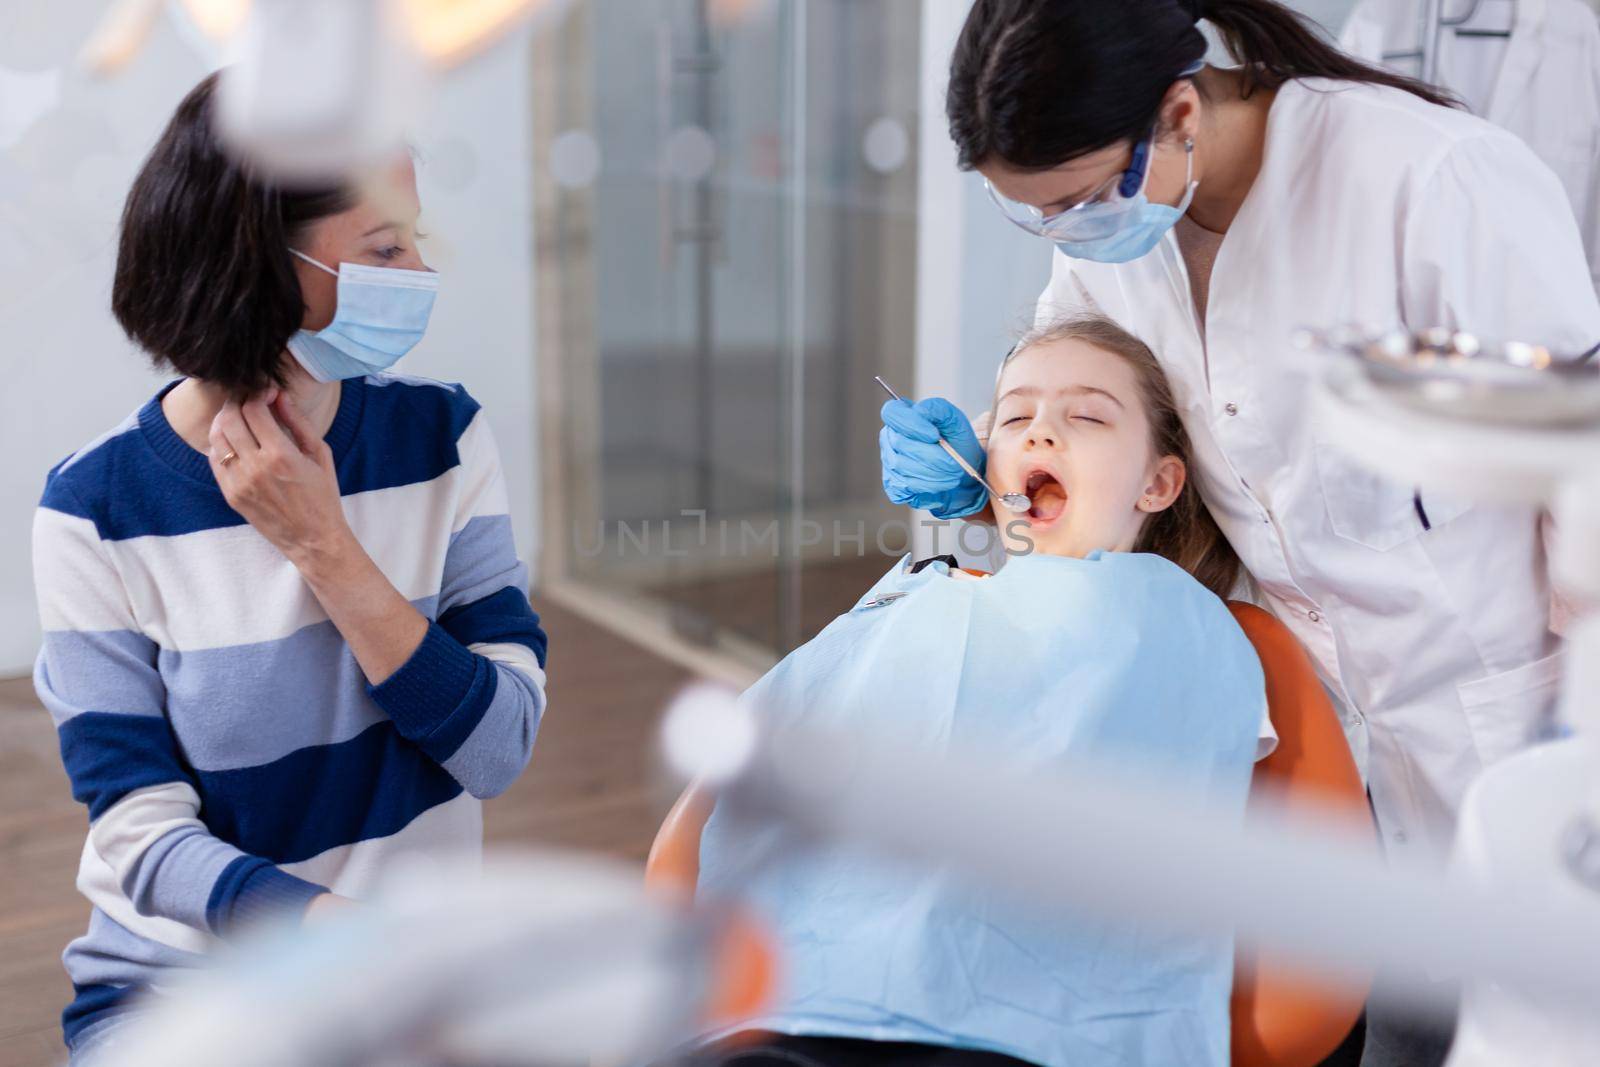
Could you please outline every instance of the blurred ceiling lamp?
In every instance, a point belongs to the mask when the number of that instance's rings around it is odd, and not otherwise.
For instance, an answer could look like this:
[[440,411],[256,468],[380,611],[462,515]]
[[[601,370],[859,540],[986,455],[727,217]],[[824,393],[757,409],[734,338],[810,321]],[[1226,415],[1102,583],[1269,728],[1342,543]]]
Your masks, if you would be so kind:
[[523,18],[548,5],[550,0],[399,0],[405,14],[405,25],[414,45],[429,62],[442,69],[452,68],[480,53],[507,33]]
[[[438,69],[450,69],[481,53],[541,7],[555,6],[551,0],[380,0],[383,7],[398,8],[406,39],[427,62]],[[102,19],[81,58],[97,75],[115,74],[142,49],[165,0],[116,0]],[[253,0],[171,0],[206,38],[221,45],[232,41],[245,24]],[[351,0],[324,0],[323,6],[333,9]],[[266,5],[275,0],[259,0]]]
[[96,76],[109,76],[119,72],[144,47],[164,0],[114,0],[79,53],[79,63]]
[[[462,65],[511,31],[518,22],[540,10],[564,7],[563,0],[173,0],[171,7],[211,42],[227,46],[229,59],[219,95],[219,127],[236,149],[264,171],[284,180],[320,182],[368,171],[403,148],[405,129],[427,97],[428,74]],[[145,45],[164,0],[116,0],[82,52],[83,63],[96,74],[111,75],[122,69]]]
[[[108,77],[117,74],[143,49],[166,0],[114,0],[80,52],[79,63],[95,76]],[[182,10],[190,22],[207,39],[218,44],[230,41],[243,24],[250,8],[250,0],[171,0],[171,5]]]
[[220,44],[231,41],[243,25],[250,9],[250,0],[181,0],[179,5],[198,29],[209,39]]

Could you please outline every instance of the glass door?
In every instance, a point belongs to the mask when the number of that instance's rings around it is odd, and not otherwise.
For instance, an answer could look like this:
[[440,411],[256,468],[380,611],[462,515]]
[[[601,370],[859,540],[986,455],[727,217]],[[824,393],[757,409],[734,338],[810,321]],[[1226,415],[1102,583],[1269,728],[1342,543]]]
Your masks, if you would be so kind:
[[545,522],[540,580],[546,591],[671,651],[692,652],[746,672],[759,669],[816,632],[885,571],[907,542],[904,513],[884,502],[878,477],[875,373],[909,384],[913,364],[918,0],[741,3],[730,0],[595,0],[574,5],[535,42],[537,287]]

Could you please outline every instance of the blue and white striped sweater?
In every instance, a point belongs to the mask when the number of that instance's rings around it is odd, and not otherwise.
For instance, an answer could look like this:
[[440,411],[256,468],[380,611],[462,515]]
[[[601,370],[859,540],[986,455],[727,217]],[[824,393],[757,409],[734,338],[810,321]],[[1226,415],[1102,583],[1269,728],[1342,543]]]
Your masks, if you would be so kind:
[[68,1041],[173,967],[188,965],[237,923],[269,908],[302,904],[322,888],[360,898],[396,855],[421,853],[471,865],[481,849],[481,799],[506,789],[526,765],[544,705],[545,636],[526,598],[527,572],[516,554],[498,456],[479,406],[460,387],[384,374],[346,382],[328,437],[350,526],[385,575],[433,624],[413,658],[381,686],[372,688],[297,570],[226,503],[204,458],[173,433],[155,397],[128,421],[52,470],[36,520],[33,555],[45,638],[34,679],[55,720],[74,795],[89,808],[90,826],[77,885],[94,906],[88,933],[69,946],[64,959],[78,995],[63,1017]]

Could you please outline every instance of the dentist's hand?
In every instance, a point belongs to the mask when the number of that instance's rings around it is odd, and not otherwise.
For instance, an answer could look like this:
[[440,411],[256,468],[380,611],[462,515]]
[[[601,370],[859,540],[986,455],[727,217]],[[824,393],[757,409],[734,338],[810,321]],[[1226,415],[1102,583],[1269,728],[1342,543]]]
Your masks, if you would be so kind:
[[967,417],[951,403],[941,398],[929,398],[914,405],[904,400],[891,400],[881,409],[884,425],[879,438],[884,488],[891,502],[929,511],[938,519],[962,518],[983,510],[988,503],[985,491],[937,444],[941,436],[978,471],[983,471],[986,457],[984,448]]
[[328,444],[318,438],[287,397],[272,391],[241,404],[229,401],[214,419],[210,432],[210,466],[229,504],[298,567],[309,555],[324,555],[345,549],[354,539],[342,509],[337,478]]

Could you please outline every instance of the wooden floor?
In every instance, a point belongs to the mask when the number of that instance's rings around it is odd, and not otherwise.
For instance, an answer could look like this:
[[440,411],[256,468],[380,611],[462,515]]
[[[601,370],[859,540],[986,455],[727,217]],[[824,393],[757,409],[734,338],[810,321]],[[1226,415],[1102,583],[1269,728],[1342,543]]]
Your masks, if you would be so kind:
[[[689,677],[684,671],[565,611],[543,604],[534,596],[551,639],[550,710],[538,738],[531,767],[515,787],[486,805],[486,833],[491,844],[547,844],[580,847],[642,861],[658,824],[676,792],[655,769],[653,727],[663,705]],[[85,810],[71,799],[48,714],[38,705],[28,680],[0,681],[0,1067],[53,1067],[63,1060],[58,1017],[71,992],[58,957],[68,941],[83,931],[89,908],[73,887],[86,827]]]
[[[778,648],[785,644],[785,629],[780,623],[780,606],[783,602],[780,573],[776,568],[760,573],[657,586],[648,590],[651,596],[693,616],[698,616],[705,624],[726,629],[763,647]],[[856,557],[846,555],[828,561],[807,561],[801,571],[797,624],[801,639],[809,639],[839,615],[849,610],[890,568],[897,558],[873,552]]]

